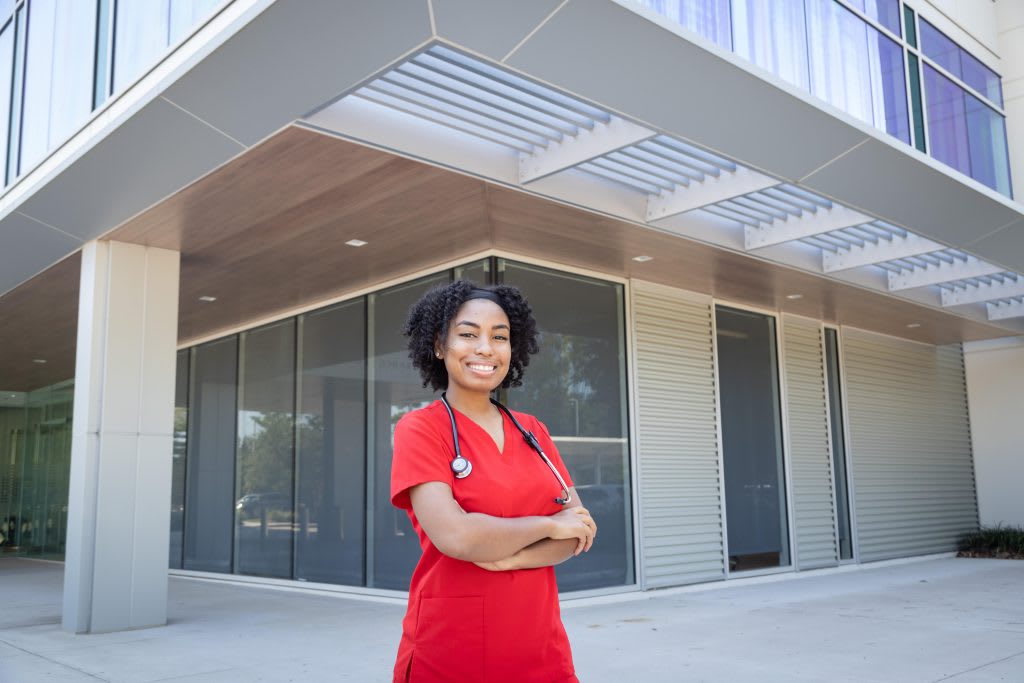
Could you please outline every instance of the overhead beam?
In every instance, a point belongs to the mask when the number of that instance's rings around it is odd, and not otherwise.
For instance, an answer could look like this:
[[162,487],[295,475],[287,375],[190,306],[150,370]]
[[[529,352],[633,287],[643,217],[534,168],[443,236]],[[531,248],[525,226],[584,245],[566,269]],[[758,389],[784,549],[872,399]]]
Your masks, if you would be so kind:
[[938,265],[934,265],[896,272],[889,272],[889,291],[896,291],[932,285],[1005,272],[1005,269],[980,260],[974,257],[969,257],[966,261],[957,261],[953,263],[944,262]]
[[923,254],[943,249],[944,245],[913,234],[908,234],[905,236],[893,235],[891,239],[881,239],[876,243],[866,243],[861,246],[854,246],[834,252],[823,251],[823,272],[830,273]]
[[571,137],[565,136],[561,142],[553,142],[545,148],[540,148],[532,153],[520,152],[519,157],[519,180],[523,185],[570,168],[625,147],[644,141],[655,136],[656,132],[618,117],[612,117],[608,123],[599,122],[590,130],[582,129],[578,135]]
[[650,196],[647,205],[647,222],[653,221],[689,211],[778,185],[780,181],[747,168],[737,167],[736,171],[728,172],[724,171],[717,176],[708,176],[702,181],[693,181],[687,186],[679,186],[673,191]]
[[1024,277],[1020,277],[1016,282],[987,283],[979,283],[975,285],[967,285],[942,291],[942,307],[977,303],[1019,297],[1024,297]]
[[793,217],[783,220],[776,220],[764,227],[745,226],[745,248],[749,250],[762,248],[870,222],[874,218],[839,205],[833,205],[831,209],[821,208],[813,213],[807,213],[799,217]]
[[987,303],[988,315],[988,319],[991,321],[1008,319],[1011,318],[1024,317],[1024,301],[1015,301],[1007,303]]

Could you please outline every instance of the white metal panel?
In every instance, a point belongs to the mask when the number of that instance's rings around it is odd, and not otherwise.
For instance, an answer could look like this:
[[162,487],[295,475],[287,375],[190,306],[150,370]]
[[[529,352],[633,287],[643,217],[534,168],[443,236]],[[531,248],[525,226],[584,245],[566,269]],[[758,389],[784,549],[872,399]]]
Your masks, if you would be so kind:
[[788,425],[787,440],[792,479],[791,503],[794,513],[796,550],[798,566],[803,569],[835,565],[838,561],[827,401],[821,324],[815,321],[788,315],[783,317],[783,335]]
[[856,330],[844,330],[843,357],[847,390],[850,447],[856,502],[860,561],[868,561],[954,550],[958,536],[978,527],[978,514],[962,351],[959,345],[935,347]]
[[670,586],[724,578],[725,568],[717,427],[716,389],[713,357],[712,308],[710,301],[696,301],[679,291],[635,282],[633,289],[633,323],[635,331],[638,485],[643,556],[641,566],[645,588]]

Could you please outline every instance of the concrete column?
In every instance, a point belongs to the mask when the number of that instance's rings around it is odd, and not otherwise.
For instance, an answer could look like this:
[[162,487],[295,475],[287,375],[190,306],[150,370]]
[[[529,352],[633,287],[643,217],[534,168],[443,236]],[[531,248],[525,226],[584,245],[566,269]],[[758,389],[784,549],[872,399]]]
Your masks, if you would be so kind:
[[82,256],[62,626],[67,632],[94,633],[165,625],[167,608],[168,555],[179,272],[179,252],[116,242],[94,241],[84,245]]

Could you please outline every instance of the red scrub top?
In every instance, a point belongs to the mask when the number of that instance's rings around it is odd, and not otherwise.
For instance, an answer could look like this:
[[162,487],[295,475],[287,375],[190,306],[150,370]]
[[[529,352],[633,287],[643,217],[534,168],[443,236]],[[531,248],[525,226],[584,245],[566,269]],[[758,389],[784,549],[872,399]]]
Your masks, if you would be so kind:
[[[456,500],[465,511],[507,517],[554,514],[563,508],[552,499],[563,494],[555,476],[504,414],[504,452],[500,452],[488,432],[466,416],[454,410],[462,453],[473,465],[468,477],[456,480],[450,466],[454,453],[449,416],[441,401],[405,415],[395,427],[391,488],[391,502],[408,513],[423,553],[412,575],[408,605],[393,678],[394,683],[471,682],[502,683],[577,683],[568,640],[560,616],[554,567],[492,572],[442,554],[424,533],[412,509],[408,489],[424,482],[439,481],[450,485]],[[572,482],[545,426],[533,416],[515,412],[516,419],[535,436],[568,485]]]

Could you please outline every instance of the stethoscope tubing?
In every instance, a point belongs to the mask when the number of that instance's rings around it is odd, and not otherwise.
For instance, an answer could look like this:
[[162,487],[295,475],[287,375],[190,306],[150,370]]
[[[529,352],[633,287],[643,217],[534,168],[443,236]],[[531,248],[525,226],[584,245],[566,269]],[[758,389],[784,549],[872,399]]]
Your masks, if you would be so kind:
[[[530,446],[544,462],[557,480],[565,496],[553,498],[556,504],[565,505],[572,501],[572,496],[566,482],[550,459],[544,452],[536,436],[521,425],[508,408],[493,398],[489,399],[513,424]],[[441,400],[449,416],[455,453],[455,457],[450,465],[456,478],[465,478],[472,472],[472,463],[462,455],[460,446],[457,426],[453,410],[447,400],[446,393],[442,391]]]

